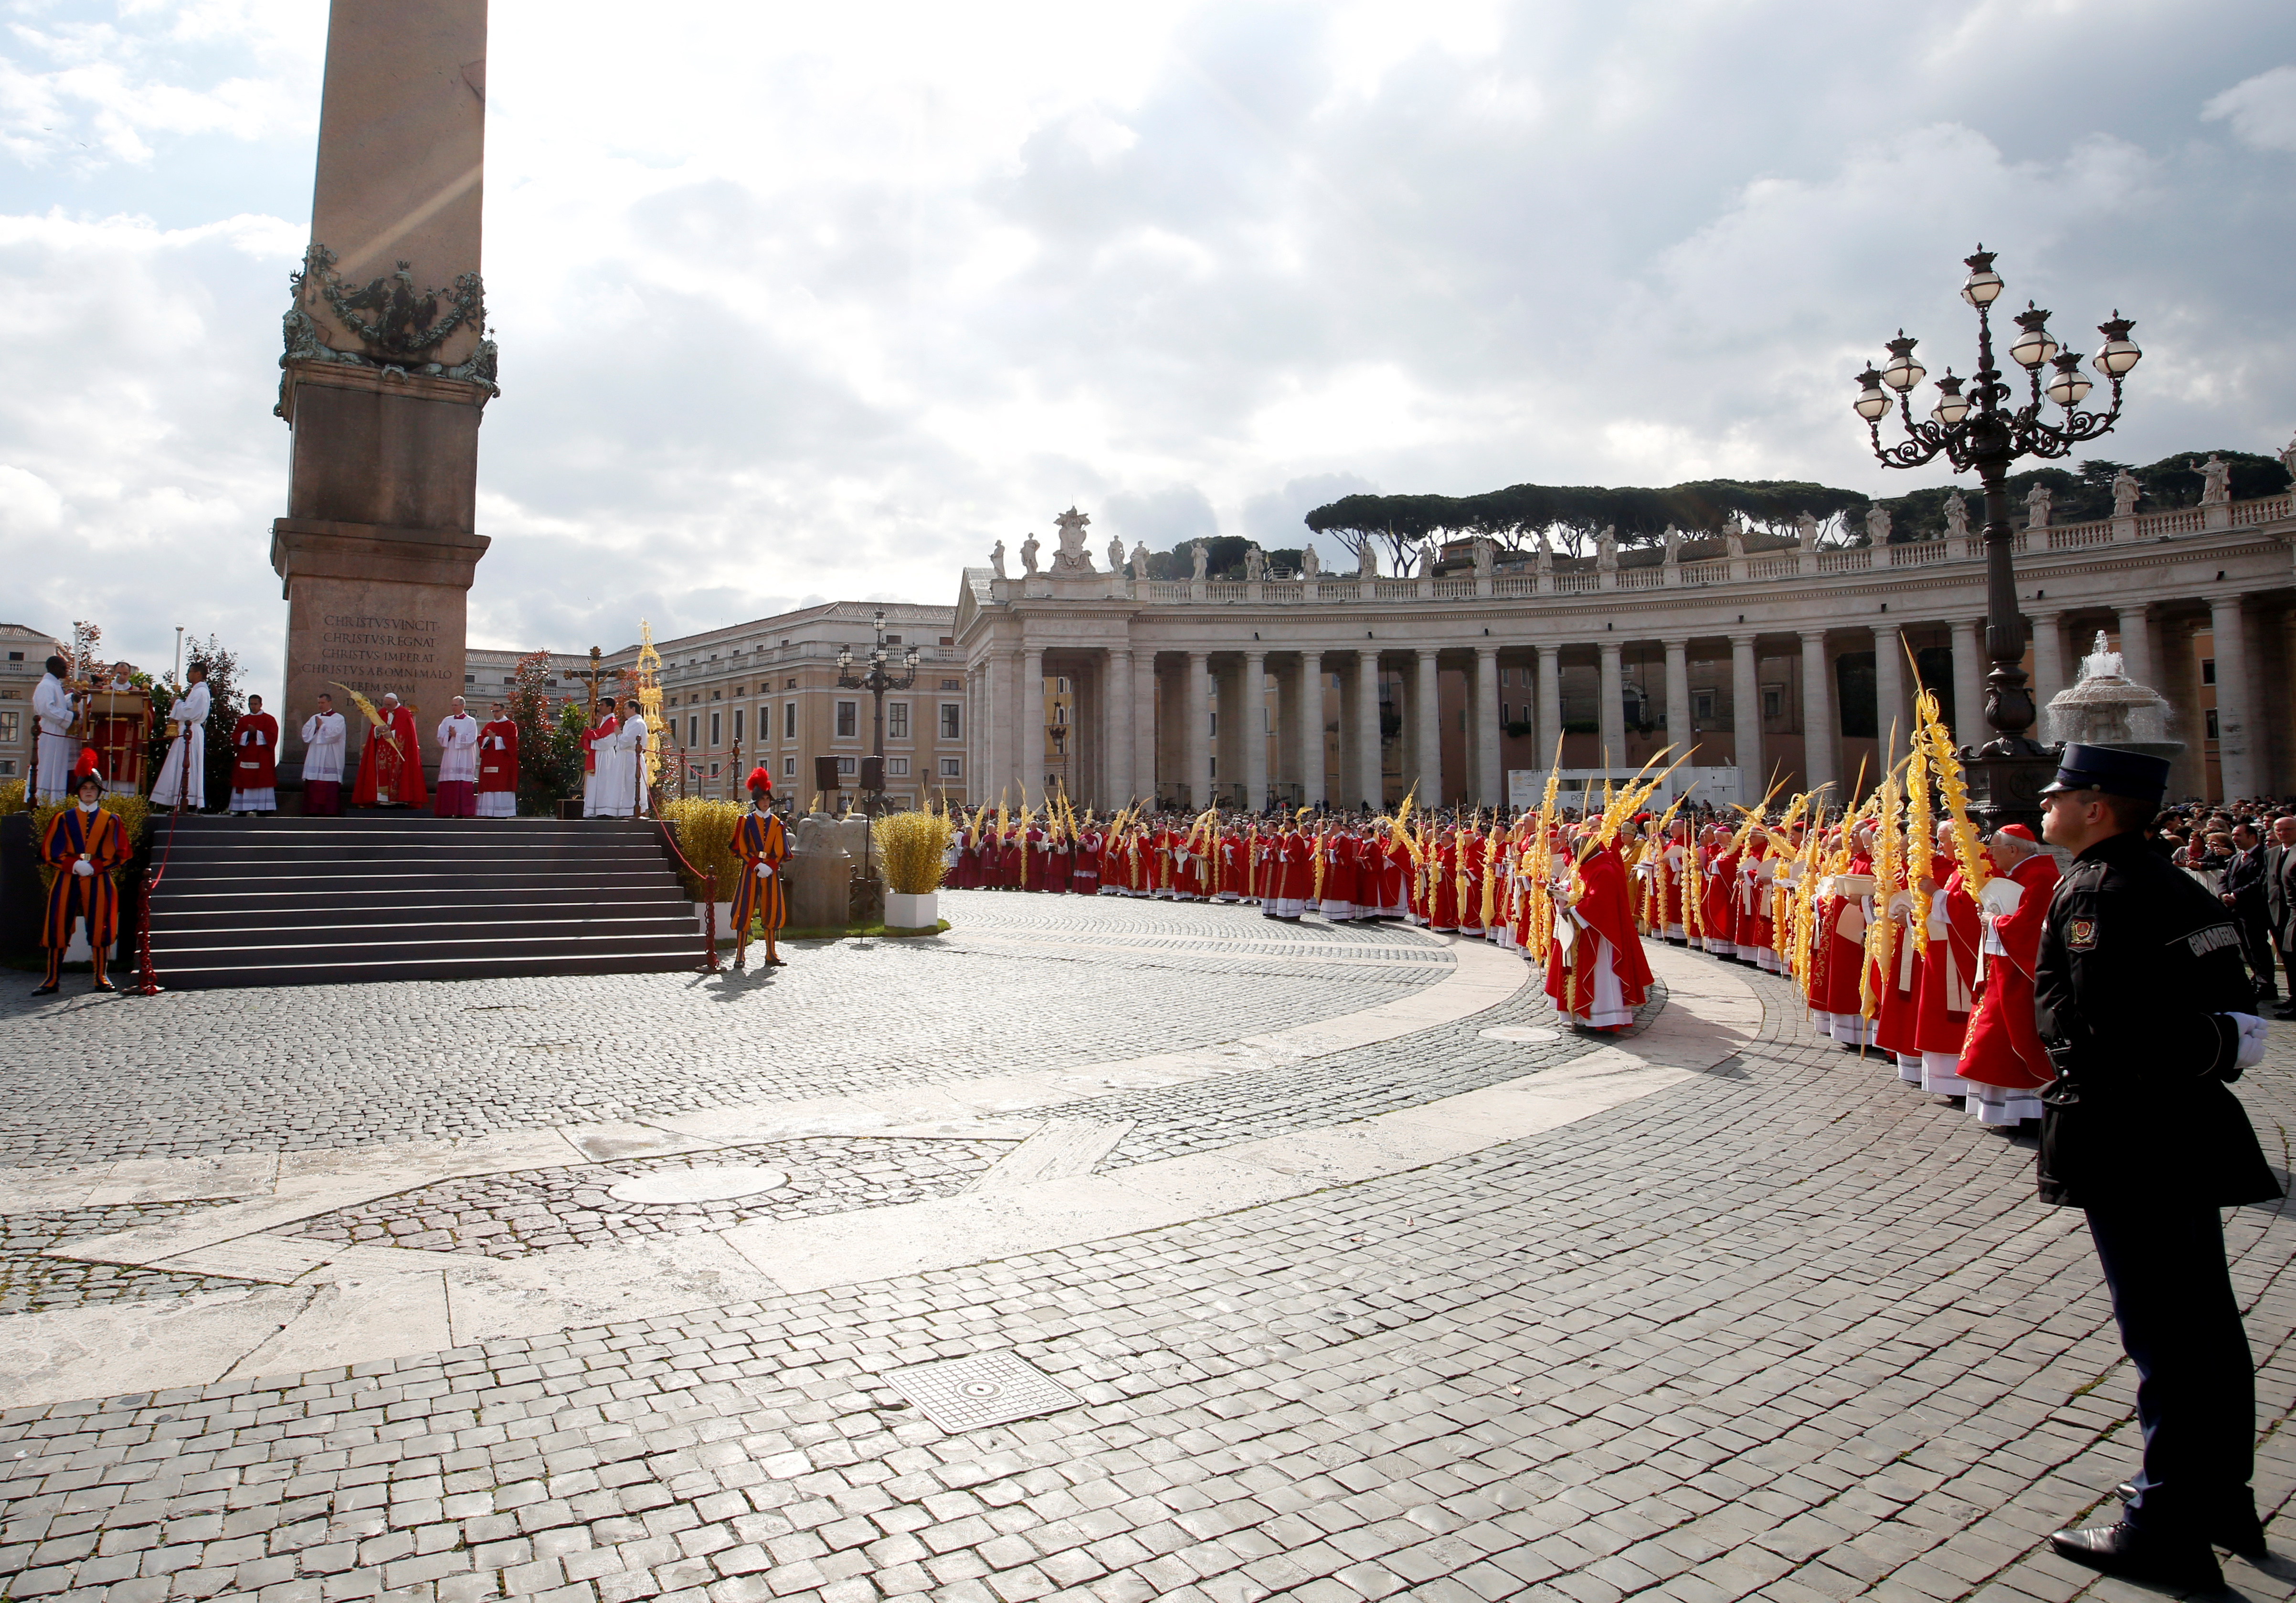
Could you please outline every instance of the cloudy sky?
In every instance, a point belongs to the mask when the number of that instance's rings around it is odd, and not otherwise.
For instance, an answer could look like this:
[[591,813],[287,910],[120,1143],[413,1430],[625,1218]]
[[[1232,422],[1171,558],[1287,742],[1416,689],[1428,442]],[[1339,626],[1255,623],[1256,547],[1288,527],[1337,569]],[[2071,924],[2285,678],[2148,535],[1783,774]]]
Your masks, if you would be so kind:
[[[998,4],[495,0],[491,17],[485,268],[505,387],[482,432],[473,645],[578,649],[720,625],[830,597],[953,600],[957,570],[1079,505],[1095,528],[1158,546],[1214,531],[1293,545],[1305,508],[1354,489],[1464,493],[1518,481],[1661,484],[1710,475],[1808,478],[1896,494],[1867,456],[1846,379],[1902,322],[1936,368],[1970,366],[1959,259],[1980,239],[2078,349],[2117,306],[2149,353],[2111,456],[2136,462],[2194,447],[2277,450],[2296,429],[2296,9],[2283,0],[1936,0],[1919,5],[1742,0],[1436,0]],[[288,431],[270,415],[286,278],[307,238],[327,6],[316,0],[0,0],[0,617],[58,630],[93,617],[116,650],[164,663],[179,622],[241,647],[263,685],[277,675],[286,612],[267,563],[268,522],[284,509]]]

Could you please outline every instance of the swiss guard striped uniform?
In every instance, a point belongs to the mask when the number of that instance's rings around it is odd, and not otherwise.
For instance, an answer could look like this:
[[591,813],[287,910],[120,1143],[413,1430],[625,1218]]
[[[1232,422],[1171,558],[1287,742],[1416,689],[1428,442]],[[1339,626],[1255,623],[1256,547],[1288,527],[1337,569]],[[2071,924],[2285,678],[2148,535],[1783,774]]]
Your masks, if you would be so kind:
[[769,809],[771,782],[762,767],[752,770],[748,781],[754,809],[742,817],[734,834],[730,850],[742,859],[742,868],[733,897],[732,917],[736,935],[735,968],[744,966],[751,918],[760,919],[766,934],[767,965],[781,966],[775,949],[775,933],[786,926],[787,914],[782,875],[788,851],[787,834],[781,818]]
[[[76,802],[52,818],[42,842],[42,861],[56,871],[46,899],[41,938],[47,949],[46,975],[41,991],[53,991],[59,985],[62,960],[77,921],[86,919],[93,957],[95,990],[111,990],[105,973],[105,950],[118,933],[118,892],[109,870],[127,862],[130,855],[125,830],[116,816],[99,808],[89,811]],[[92,869],[86,875],[74,870],[84,853]]]

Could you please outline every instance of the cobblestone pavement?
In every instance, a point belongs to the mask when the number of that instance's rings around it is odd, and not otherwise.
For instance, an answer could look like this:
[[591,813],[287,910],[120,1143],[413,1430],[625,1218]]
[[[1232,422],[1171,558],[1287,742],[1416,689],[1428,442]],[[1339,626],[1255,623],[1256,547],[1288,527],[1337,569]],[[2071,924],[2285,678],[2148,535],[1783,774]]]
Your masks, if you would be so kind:
[[0,1215],[0,1315],[237,1287],[239,1281],[127,1266],[42,1257],[45,1249],[70,1240],[106,1235],[184,1214],[203,1204],[112,1204]]
[[[1580,1603],[1877,1598],[2047,1603],[2143,1596],[2036,1550],[2047,1530],[2100,1506],[2135,1460],[2132,1392],[2079,1216],[2031,1200],[2031,1150],[1810,1034],[1778,982],[1736,970],[1766,1006],[1761,1038],[1717,1069],[1560,1129],[1406,1173],[1111,1241],[819,1293],[316,1373],[0,1413],[0,1573],[11,1598],[73,1595],[135,1603],[238,1593],[284,1603],[343,1599],[761,1599],[1140,1600],[1559,1598]],[[2296,1235],[2283,1206],[2231,1212],[2226,1232],[2259,1371],[2259,1494],[2278,1545],[2296,1480],[2296,1304],[2288,1271]],[[976,1353],[1018,1353],[1083,1400],[1053,1415],[949,1435],[882,1380],[904,1365]],[[2286,1160],[2296,1053],[2278,1024],[2267,1060],[2240,1088],[2268,1148]],[[1433,1072],[1495,1021],[1538,1022],[1522,999],[1475,1020],[1385,1044],[1398,1080]],[[2226,1567],[2249,1597],[2296,1595],[2296,1566]],[[1006,1059],[1036,1062],[1034,1041],[1005,1040]]]
[[35,975],[0,987],[0,1044],[11,1066],[10,1095],[0,1106],[0,1166],[65,1164],[107,1158],[332,1147],[673,1114],[709,1107],[1011,1071],[1022,1050],[1031,1068],[1056,1068],[1226,1040],[1360,1008],[1439,981],[1452,970],[1442,946],[1390,925],[1280,924],[1243,908],[988,892],[951,892],[949,915],[959,928],[939,938],[792,943],[789,967],[740,975],[658,974],[192,991],[155,997],[29,997]]
[[[335,1211],[280,1234],[511,1259],[560,1247],[677,1235],[761,1220],[803,1217],[918,1201],[962,1189],[1012,1149],[1012,1143],[825,1137],[734,1147],[700,1154],[525,1171],[434,1183],[370,1204]],[[625,1177],[728,1164],[756,1165],[787,1174],[788,1185],[747,1197],[703,1203],[650,1204],[616,1201],[608,1190]]]

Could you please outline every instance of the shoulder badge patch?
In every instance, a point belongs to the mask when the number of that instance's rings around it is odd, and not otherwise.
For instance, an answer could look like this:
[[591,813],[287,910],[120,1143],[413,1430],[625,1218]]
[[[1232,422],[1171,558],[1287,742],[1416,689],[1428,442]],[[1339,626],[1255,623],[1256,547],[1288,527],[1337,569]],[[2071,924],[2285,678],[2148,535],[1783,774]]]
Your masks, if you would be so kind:
[[2204,957],[2214,951],[2238,946],[2239,937],[2235,926],[2228,923],[2208,926],[2194,933],[2185,938],[2189,949],[2194,957]]
[[2097,920],[2093,917],[2074,917],[2068,922],[2067,944],[2070,950],[2082,952],[2094,950],[2096,943]]

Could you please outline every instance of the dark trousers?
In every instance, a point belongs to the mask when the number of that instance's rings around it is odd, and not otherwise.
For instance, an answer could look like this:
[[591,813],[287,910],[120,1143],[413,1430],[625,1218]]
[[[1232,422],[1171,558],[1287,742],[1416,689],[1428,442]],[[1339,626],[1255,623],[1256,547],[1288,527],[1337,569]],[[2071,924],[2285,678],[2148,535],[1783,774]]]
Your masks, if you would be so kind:
[[2255,1430],[2253,1364],[2227,1271],[2219,1213],[2213,1205],[2177,1204],[2086,1211],[2126,1351],[2139,1377],[2136,1403],[2144,1440],[2143,1468],[2134,1481],[2140,1495],[2128,1505],[2128,1517],[2138,1526],[2172,1535],[2203,1534],[2212,1517],[2252,1512],[2251,1474]]
[[2246,911],[2234,909],[2234,920],[2259,994],[2268,999],[2277,994],[2274,944],[2267,917],[2262,910]]

